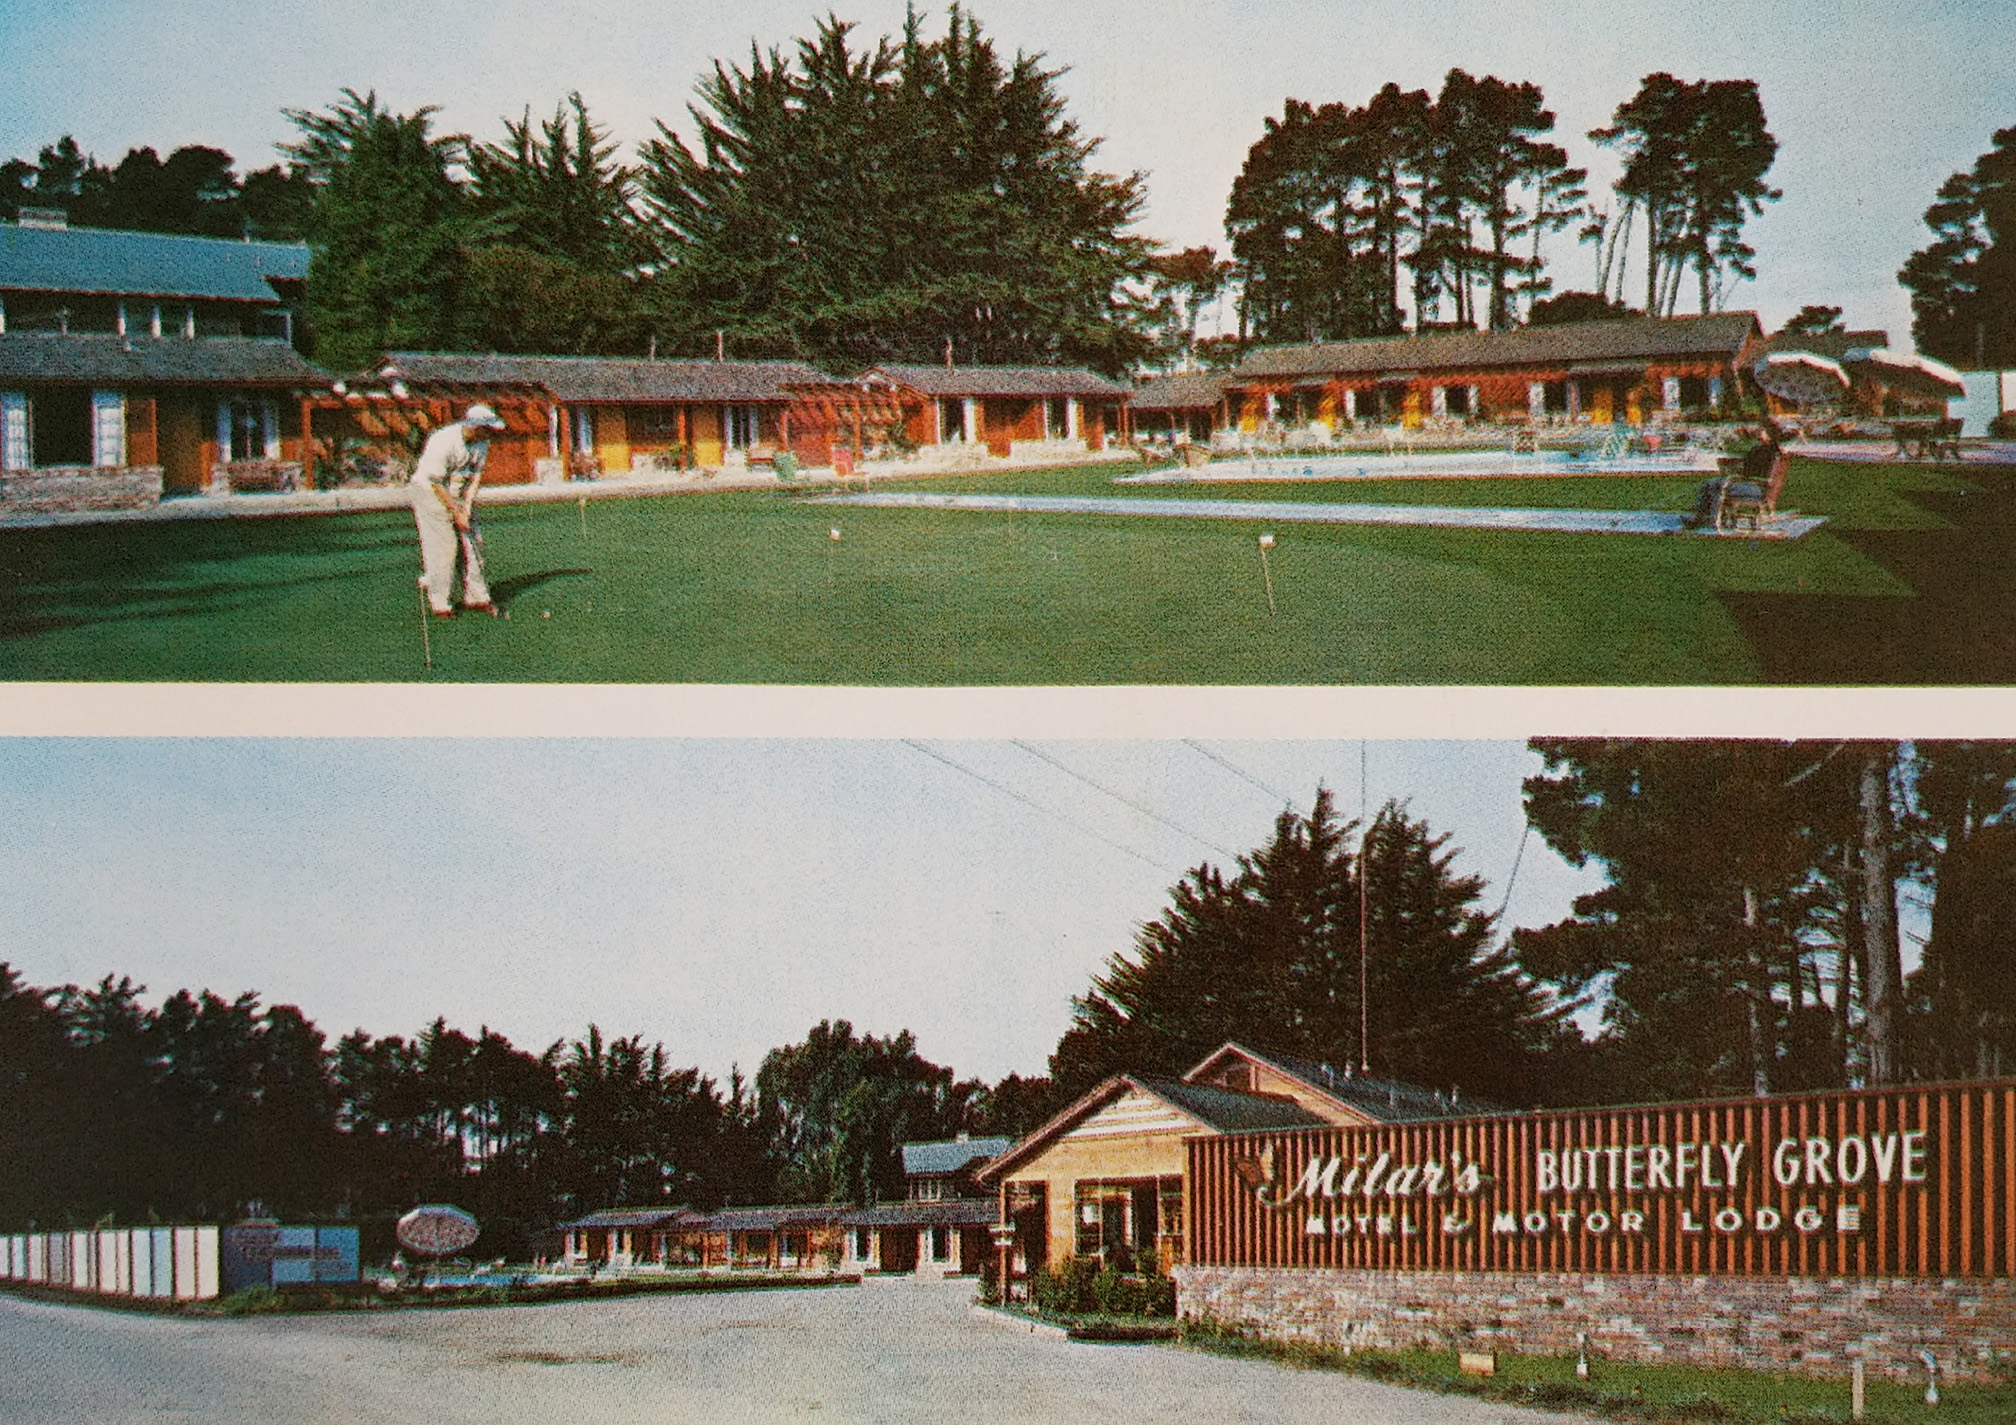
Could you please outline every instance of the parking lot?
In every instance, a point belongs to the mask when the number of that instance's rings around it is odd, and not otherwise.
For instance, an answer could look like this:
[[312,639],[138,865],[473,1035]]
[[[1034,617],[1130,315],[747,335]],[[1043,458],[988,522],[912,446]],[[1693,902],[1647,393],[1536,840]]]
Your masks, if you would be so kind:
[[1426,1425],[1535,1425],[1569,1418],[1160,1346],[1096,1346],[1031,1334],[970,1311],[971,1284],[875,1279],[858,1288],[630,1298],[549,1306],[201,1320],[122,1313],[0,1297],[0,1418],[18,1425],[143,1422],[460,1422],[694,1422],[703,1425],[790,1420],[972,1425],[1125,1419],[1164,1422]]

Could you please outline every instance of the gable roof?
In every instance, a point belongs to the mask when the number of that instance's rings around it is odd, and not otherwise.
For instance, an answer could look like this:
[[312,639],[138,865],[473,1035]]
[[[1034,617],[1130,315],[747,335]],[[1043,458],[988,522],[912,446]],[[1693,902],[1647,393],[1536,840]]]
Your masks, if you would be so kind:
[[959,397],[963,396],[1023,398],[1077,395],[1123,396],[1131,394],[1131,387],[1080,367],[1002,366],[884,365],[872,368],[868,375],[879,376],[928,396]]
[[1202,1074],[1232,1055],[1272,1068],[1344,1108],[1379,1123],[1394,1124],[1502,1114],[1510,1111],[1482,1100],[1465,1100],[1459,1095],[1394,1080],[1338,1072],[1330,1066],[1289,1055],[1255,1051],[1230,1040],[1188,1072],[1186,1080]]
[[329,376],[304,360],[285,340],[225,337],[190,339],[137,337],[97,334],[0,333],[0,383],[86,383],[110,387],[155,385],[329,387]]
[[379,363],[370,378],[426,386],[537,388],[560,402],[655,403],[756,403],[790,401],[794,388],[831,386],[834,381],[803,362],[746,362],[419,352],[392,352]]
[[1183,410],[1216,406],[1222,397],[1229,378],[1227,373],[1220,372],[1153,377],[1136,388],[1130,405],[1136,410]]
[[0,223],[0,289],[273,302],[279,300],[273,281],[305,281],[311,259],[307,244],[238,241],[205,237],[84,228],[42,228]]
[[1325,1126],[1325,1121],[1285,1098],[1246,1093],[1157,1076],[1122,1074],[1111,1076],[985,1165],[976,1176],[982,1180],[993,1179],[1065,1134],[1129,1092],[1138,1091],[1167,1105],[1206,1133],[1234,1133],[1269,1129]]
[[996,1157],[1013,1145],[1014,1139],[1006,1137],[985,1137],[943,1141],[909,1142],[900,1145],[904,1176],[946,1175],[961,1171],[976,1161]]
[[1233,386],[1259,379],[1472,369],[1499,366],[1565,366],[1570,368],[1656,359],[1712,358],[1732,361],[1760,331],[1755,313],[1735,312],[1676,318],[1626,318],[1523,328],[1500,332],[1455,332],[1262,348],[1250,353],[1232,375]]

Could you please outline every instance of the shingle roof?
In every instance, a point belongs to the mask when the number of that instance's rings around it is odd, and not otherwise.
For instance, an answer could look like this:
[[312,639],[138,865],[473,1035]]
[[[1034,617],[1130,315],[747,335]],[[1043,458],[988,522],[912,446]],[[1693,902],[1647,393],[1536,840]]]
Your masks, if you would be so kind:
[[561,1229],[648,1229],[684,1225],[703,1219],[702,1215],[687,1207],[651,1207],[601,1210],[559,1225]]
[[958,1172],[974,1162],[998,1156],[1013,1144],[1014,1139],[1003,1137],[991,1137],[941,1141],[903,1143],[901,1147],[903,1170],[906,1176],[948,1174]]
[[306,244],[288,244],[84,228],[36,228],[0,223],[0,289],[275,302],[278,294],[268,280],[305,280],[311,254]]
[[701,1216],[684,1225],[696,1230],[713,1231],[770,1231],[835,1224],[852,1209],[849,1204],[823,1204],[726,1208]]
[[1024,398],[1079,395],[1126,396],[1131,387],[1080,367],[1002,366],[883,365],[872,369],[870,375],[880,375],[927,396],[958,397],[962,396]]
[[536,387],[562,402],[642,403],[647,402],[754,403],[790,400],[793,386],[831,386],[832,380],[807,364],[795,362],[726,362],[446,353],[394,352],[375,371],[378,380],[402,379],[411,384],[468,387]]
[[282,340],[226,337],[188,339],[28,333],[0,333],[0,383],[87,383],[111,387],[151,385],[328,387],[330,379]]
[[998,1206],[993,1198],[888,1203],[852,1211],[840,1218],[839,1225],[846,1227],[947,1227],[989,1225],[998,1220]]
[[1733,359],[1758,329],[1754,313],[1737,312],[1677,318],[1631,318],[1523,328],[1504,332],[1459,332],[1263,348],[1250,353],[1231,377],[1234,386],[1257,379],[1306,376],[1361,375],[1530,365],[1609,364],[1692,357]]
[[1398,1123],[1501,1114],[1509,1111],[1482,1100],[1453,1099],[1446,1093],[1399,1081],[1343,1074],[1319,1063],[1287,1055],[1245,1050],[1249,1055],[1277,1067],[1312,1087],[1344,1102],[1382,1123]]
[[1226,372],[1155,377],[1136,387],[1130,406],[1136,411],[1153,410],[1182,410],[1216,406],[1222,397],[1228,380]]
[[1324,1126],[1326,1121],[1290,1100],[1252,1094],[1160,1077],[1133,1076],[1136,1083],[1220,1132],[1241,1132],[1267,1129]]

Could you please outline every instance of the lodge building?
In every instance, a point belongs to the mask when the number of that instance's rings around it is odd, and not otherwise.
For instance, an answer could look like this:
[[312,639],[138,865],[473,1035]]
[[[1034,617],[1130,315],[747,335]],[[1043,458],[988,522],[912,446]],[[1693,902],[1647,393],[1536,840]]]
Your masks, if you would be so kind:
[[292,343],[309,259],[307,246],[65,227],[58,215],[0,227],[0,498],[11,512],[149,504],[163,495],[241,488],[294,488],[303,481],[309,404],[329,379],[300,356]]

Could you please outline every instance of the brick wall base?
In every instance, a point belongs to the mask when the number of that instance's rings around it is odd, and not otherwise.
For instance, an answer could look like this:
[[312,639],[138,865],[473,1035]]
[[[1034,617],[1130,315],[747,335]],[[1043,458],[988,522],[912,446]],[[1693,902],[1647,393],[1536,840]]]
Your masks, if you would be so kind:
[[1872,1369],[1900,1378],[1925,1375],[1916,1353],[1928,1349],[1954,1379],[1978,1378],[2016,1362],[2016,1282],[2001,1280],[1895,1280],[1438,1273],[1183,1266],[1176,1268],[1179,1314],[1275,1338],[1359,1349],[1498,1349],[1537,1354],[1573,1352],[1585,1331],[1591,1353],[1620,1359],[1791,1370],[1817,1375],[1844,1376],[1858,1354]]
[[0,473],[0,516],[149,508],[161,503],[164,474],[159,466],[98,469],[83,467],[56,467]]

